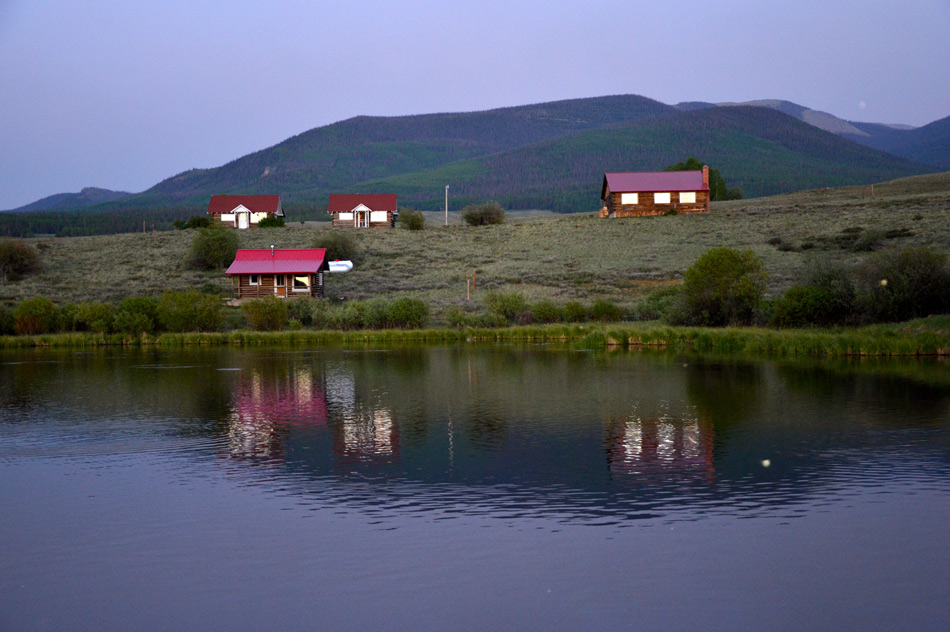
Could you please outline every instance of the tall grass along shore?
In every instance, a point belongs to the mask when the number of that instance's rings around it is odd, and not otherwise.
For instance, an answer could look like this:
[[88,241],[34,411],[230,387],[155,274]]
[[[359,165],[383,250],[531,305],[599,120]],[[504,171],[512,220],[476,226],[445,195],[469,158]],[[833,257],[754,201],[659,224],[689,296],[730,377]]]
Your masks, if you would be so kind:
[[124,334],[72,333],[0,337],[0,348],[42,347],[94,347],[110,345],[139,345],[165,347],[182,347],[196,345],[222,345],[245,346],[268,345],[301,346],[430,343],[467,343],[490,342],[515,343],[563,343],[586,349],[631,348],[671,348],[713,353],[744,354],[785,357],[794,356],[872,356],[877,357],[950,356],[950,316],[934,316],[904,323],[833,329],[781,330],[752,327],[676,327],[653,323],[634,323],[571,325],[535,325],[499,328],[484,328],[340,331],[336,330],[305,330],[270,332],[251,331],[170,333],[137,336]]

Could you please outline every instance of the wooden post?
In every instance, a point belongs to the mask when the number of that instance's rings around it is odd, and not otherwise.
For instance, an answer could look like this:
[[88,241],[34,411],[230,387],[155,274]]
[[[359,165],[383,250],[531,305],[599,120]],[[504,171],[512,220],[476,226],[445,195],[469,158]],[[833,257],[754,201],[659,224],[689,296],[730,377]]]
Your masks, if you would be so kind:
[[477,289],[477,272],[473,272],[473,290]]
[[467,300],[470,300],[471,292],[471,281],[467,279]]

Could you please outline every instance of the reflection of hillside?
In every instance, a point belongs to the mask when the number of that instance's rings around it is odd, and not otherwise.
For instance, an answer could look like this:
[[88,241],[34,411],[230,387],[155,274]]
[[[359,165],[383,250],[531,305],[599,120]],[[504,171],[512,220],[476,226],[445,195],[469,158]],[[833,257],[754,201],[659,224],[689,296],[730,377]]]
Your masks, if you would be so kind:
[[311,365],[301,364],[294,367],[283,367],[282,371],[267,373],[258,368],[253,368],[241,373],[240,379],[233,392],[233,409],[228,422],[228,431],[230,451],[232,457],[257,457],[272,458],[281,454],[283,441],[289,429],[294,427],[311,428],[327,425],[327,402],[323,380],[315,378]]
[[659,477],[667,481],[671,476],[680,481],[694,480],[712,483],[715,471],[714,460],[714,433],[712,425],[697,418],[676,418],[668,416],[643,418],[635,416],[610,418],[607,423],[607,437],[606,446],[608,462],[611,474],[616,479],[631,477],[638,481],[645,479],[654,484]]

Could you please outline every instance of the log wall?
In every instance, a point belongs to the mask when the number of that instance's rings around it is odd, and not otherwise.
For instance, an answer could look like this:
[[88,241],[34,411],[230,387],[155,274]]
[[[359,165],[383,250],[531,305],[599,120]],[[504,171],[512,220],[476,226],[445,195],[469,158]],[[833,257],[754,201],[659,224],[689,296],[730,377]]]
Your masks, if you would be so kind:
[[638,192],[638,204],[621,204],[621,193],[609,193],[605,205],[600,214],[601,217],[617,217],[650,216],[662,215],[674,210],[678,213],[704,213],[708,211],[709,191],[696,191],[696,203],[679,203],[679,192],[672,191],[671,196],[671,202],[667,204],[655,204],[654,199],[654,192]]

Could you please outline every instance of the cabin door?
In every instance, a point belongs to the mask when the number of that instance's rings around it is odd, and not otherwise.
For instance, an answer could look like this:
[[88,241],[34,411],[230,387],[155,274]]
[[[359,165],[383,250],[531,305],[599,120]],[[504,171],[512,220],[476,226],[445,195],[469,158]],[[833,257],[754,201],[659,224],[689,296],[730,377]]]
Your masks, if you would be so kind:
[[249,229],[249,213],[245,212],[238,212],[237,215],[237,224],[239,229]]
[[369,211],[357,211],[355,215],[356,217],[356,227],[369,227]]

